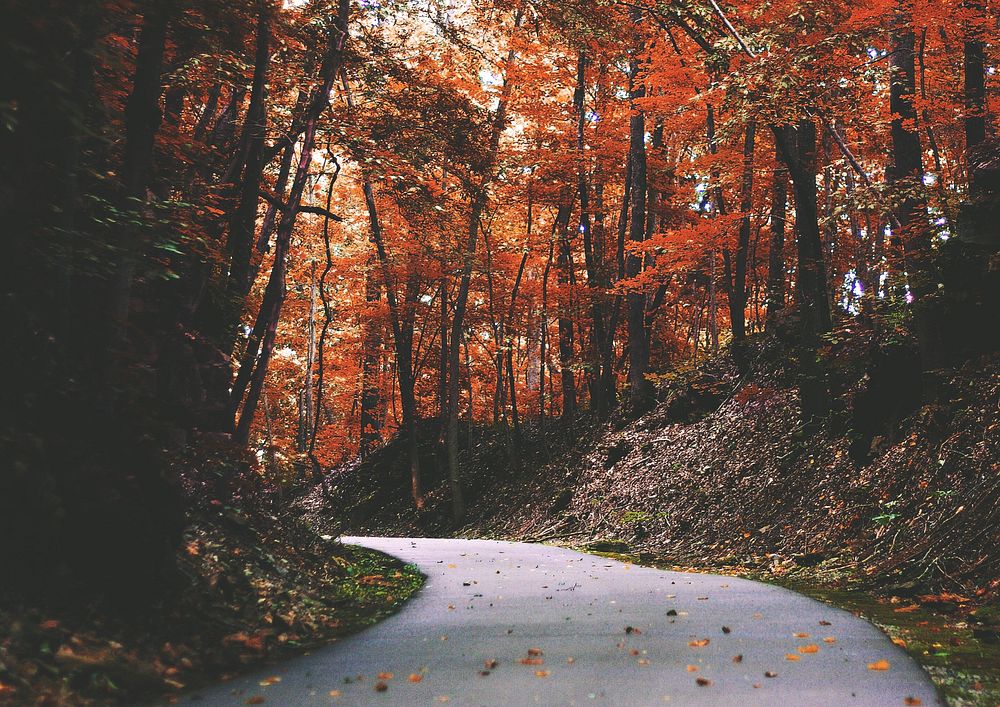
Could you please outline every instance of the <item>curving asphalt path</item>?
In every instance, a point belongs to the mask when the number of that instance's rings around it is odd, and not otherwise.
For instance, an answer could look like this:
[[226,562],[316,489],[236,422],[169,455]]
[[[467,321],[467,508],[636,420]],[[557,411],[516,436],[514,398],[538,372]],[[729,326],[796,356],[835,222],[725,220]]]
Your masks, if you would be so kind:
[[344,542],[368,546],[415,564],[429,577],[425,586],[397,615],[350,638],[308,655],[184,697],[181,702],[203,705],[271,704],[276,705],[559,705],[867,705],[941,704],[931,683],[919,666],[868,622],[785,589],[730,577],[653,570],[550,546],[477,540],[385,538],[343,538]]

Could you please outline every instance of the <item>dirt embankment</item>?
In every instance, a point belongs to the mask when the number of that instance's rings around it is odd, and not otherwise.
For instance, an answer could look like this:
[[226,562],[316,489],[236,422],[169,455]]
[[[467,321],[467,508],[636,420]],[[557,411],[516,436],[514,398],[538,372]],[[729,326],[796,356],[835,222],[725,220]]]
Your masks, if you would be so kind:
[[[754,339],[737,361],[728,353],[696,369],[672,372],[661,384],[659,407],[639,420],[618,419],[599,424],[585,417],[570,427],[554,422],[527,428],[519,441],[509,431],[476,428],[466,442],[463,470],[471,501],[469,514],[461,528],[449,522],[446,483],[434,487],[421,514],[411,509],[405,490],[405,462],[396,443],[365,462],[341,469],[332,477],[336,499],[330,509],[354,509],[342,522],[350,531],[616,542],[678,562],[701,566],[737,565],[761,568],[817,566],[847,570],[900,593],[947,591],[983,602],[997,596],[1000,585],[1000,360],[986,358],[928,379],[920,375],[906,331],[858,332],[846,325],[831,336],[823,353],[833,402],[831,415],[819,429],[804,430],[800,422],[793,361],[776,337]],[[443,479],[435,448],[428,443],[423,465],[431,479]]]

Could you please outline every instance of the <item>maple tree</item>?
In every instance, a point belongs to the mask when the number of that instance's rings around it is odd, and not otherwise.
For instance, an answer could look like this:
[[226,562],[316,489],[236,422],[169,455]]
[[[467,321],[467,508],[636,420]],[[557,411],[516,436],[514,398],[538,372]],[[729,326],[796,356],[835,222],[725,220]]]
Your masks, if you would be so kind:
[[[640,2],[363,2],[312,0],[125,0],[67,5],[12,0],[0,106],[4,209],[11,239],[3,302],[17,351],[8,347],[9,394],[19,422],[3,439],[19,472],[5,479],[9,497],[37,499],[9,516],[99,515],[109,488],[134,500],[132,514],[152,513],[148,543],[176,536],[179,520],[171,502],[169,460],[191,446],[247,447],[250,461],[216,483],[211,493],[249,494],[261,478],[279,485],[368,453],[397,433],[407,437],[413,501],[419,506],[428,488],[419,437],[440,439],[456,519],[465,513],[459,450],[462,421],[503,426],[515,447],[526,418],[573,420],[585,408],[604,419],[621,406],[638,415],[655,404],[655,373],[772,327],[789,326],[797,341],[804,422],[823,414],[829,402],[819,350],[835,322],[914,309],[928,369],[946,356],[936,335],[940,251],[963,230],[964,207],[993,188],[973,179],[977,157],[992,144],[996,8],[986,0],[884,0],[861,7],[845,0]],[[70,525],[60,519],[33,540],[53,552]],[[69,436],[54,442],[57,420],[72,420]]]

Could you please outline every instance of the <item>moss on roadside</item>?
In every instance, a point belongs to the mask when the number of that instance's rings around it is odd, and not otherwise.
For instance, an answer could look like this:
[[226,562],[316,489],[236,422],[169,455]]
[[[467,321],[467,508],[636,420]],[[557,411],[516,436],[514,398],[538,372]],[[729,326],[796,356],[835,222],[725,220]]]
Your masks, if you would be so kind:
[[111,604],[58,605],[28,598],[0,598],[0,704],[77,705],[134,704],[201,686],[268,662],[290,657],[348,636],[394,613],[422,586],[425,578],[415,567],[372,549],[341,544],[326,536],[318,536],[293,517],[278,518],[222,507],[193,516],[185,532],[170,593],[127,615]]

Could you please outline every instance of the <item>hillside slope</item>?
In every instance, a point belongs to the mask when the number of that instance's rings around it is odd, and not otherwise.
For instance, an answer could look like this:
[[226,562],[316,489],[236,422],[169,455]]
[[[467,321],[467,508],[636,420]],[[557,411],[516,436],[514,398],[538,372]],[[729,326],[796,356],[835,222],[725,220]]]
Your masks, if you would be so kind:
[[[829,338],[826,355],[834,411],[818,430],[802,430],[791,361],[779,336],[758,337],[738,359],[726,352],[700,368],[673,372],[662,381],[658,408],[635,421],[620,418],[600,424],[588,418],[527,428],[516,446],[509,431],[475,428],[468,439],[463,464],[471,510],[460,528],[449,522],[447,490],[434,445],[425,444],[424,467],[438,483],[421,514],[412,509],[406,495],[405,465],[398,442],[333,474],[334,497],[328,517],[347,507],[353,510],[340,524],[350,532],[482,536],[523,539],[613,540],[679,563],[770,567],[783,564],[851,566],[884,586],[954,592],[989,599],[1000,587],[1000,361],[989,357],[937,375],[931,396],[913,360],[913,345],[904,331],[863,332],[842,328]],[[306,505],[321,506],[318,493]],[[430,422],[425,437],[435,439]]]

